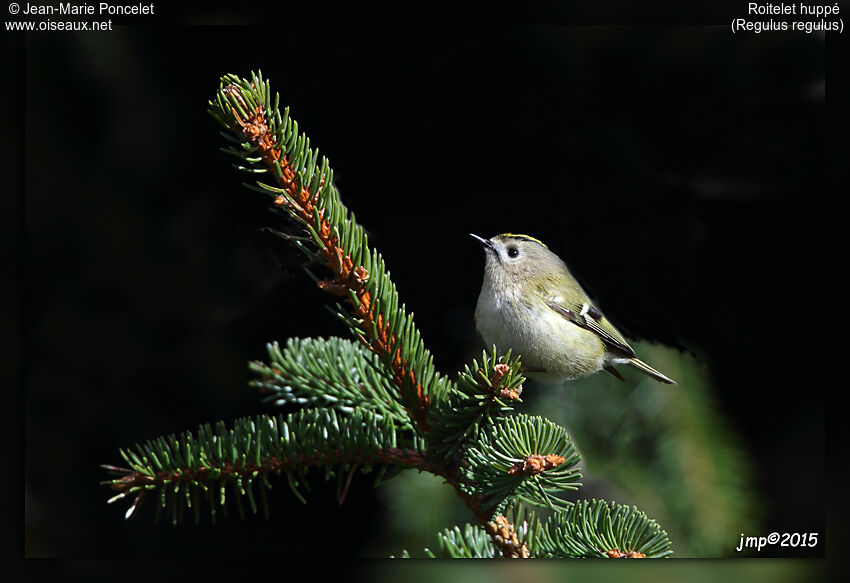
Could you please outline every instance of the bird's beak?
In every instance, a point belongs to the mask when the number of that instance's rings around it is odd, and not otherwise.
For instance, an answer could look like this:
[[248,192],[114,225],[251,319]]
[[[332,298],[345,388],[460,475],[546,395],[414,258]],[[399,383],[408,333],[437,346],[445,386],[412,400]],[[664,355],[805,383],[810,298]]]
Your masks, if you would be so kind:
[[494,252],[498,257],[498,253],[495,244],[491,240],[483,238],[475,234],[469,233],[470,236],[477,240],[487,248]]

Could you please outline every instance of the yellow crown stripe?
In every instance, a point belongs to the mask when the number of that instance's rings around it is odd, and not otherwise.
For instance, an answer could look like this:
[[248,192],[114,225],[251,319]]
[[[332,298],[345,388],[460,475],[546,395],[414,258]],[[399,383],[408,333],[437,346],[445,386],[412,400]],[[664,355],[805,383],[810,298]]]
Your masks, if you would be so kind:
[[532,241],[539,244],[545,248],[548,248],[543,242],[533,237],[524,234],[506,233],[499,235],[504,238],[512,238]]

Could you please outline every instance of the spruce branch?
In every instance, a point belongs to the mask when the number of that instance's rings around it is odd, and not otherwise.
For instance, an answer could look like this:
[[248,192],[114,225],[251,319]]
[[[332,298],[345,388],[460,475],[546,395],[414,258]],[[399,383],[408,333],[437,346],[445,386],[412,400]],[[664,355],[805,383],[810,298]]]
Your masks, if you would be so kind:
[[344,414],[350,414],[359,407],[374,411],[377,415],[391,417],[397,426],[412,429],[409,417],[390,378],[385,374],[379,358],[361,344],[338,338],[322,338],[303,339],[291,338],[283,349],[275,342],[268,344],[269,364],[256,361],[249,363],[249,368],[261,377],[249,383],[268,395],[264,400],[280,405],[292,404],[332,408]]
[[[526,544],[521,541],[527,534],[527,524],[523,524],[519,529],[515,529],[513,524],[503,515],[494,516],[494,521],[483,526],[476,526],[466,523],[462,529],[458,526],[445,529],[438,534],[438,540],[439,548],[436,553],[428,548],[424,550],[426,556],[432,558],[531,558],[530,550]],[[400,556],[404,558],[410,558],[409,552],[405,549]]]
[[246,418],[237,419],[229,430],[223,422],[201,425],[196,433],[187,432],[151,440],[119,452],[129,467],[102,466],[118,478],[102,482],[118,493],[109,500],[110,504],[129,495],[136,496],[126,516],[131,517],[149,491],[159,497],[158,511],[167,510],[176,525],[187,508],[195,512],[195,522],[199,521],[201,500],[207,501],[214,521],[219,507],[227,512],[226,499],[229,488],[235,494],[240,516],[244,515],[242,496],[247,497],[254,514],[259,510],[254,491],[256,485],[264,514],[268,517],[269,509],[266,492],[271,486],[269,476],[284,474],[294,494],[304,502],[299,489],[308,468],[324,467],[326,478],[357,465],[366,473],[377,463],[415,467],[427,465],[420,445],[415,439],[400,438],[398,430],[390,420],[360,408],[347,416],[341,416],[333,410],[305,409],[285,416]]
[[[496,516],[493,522],[482,527],[466,524],[463,529],[456,527],[442,531],[438,536],[439,550],[435,552],[425,548],[425,556],[455,558],[487,558],[500,556],[522,558],[660,558],[669,556],[672,552],[671,545],[666,533],[657,523],[635,508],[601,500],[592,500],[569,504],[566,508],[557,510],[546,521],[542,521],[521,502],[515,501],[509,504],[505,515]],[[410,556],[406,550],[401,556]]]
[[433,558],[441,557],[452,558],[497,558],[502,556],[499,550],[494,544],[491,536],[482,527],[465,524],[462,530],[458,525],[450,529],[444,529],[438,536],[439,550],[437,555],[429,549],[425,549],[426,555]]
[[468,452],[467,459],[468,465],[465,469],[467,492],[483,497],[486,508],[499,508],[514,497],[531,504],[553,508],[568,504],[553,495],[557,492],[578,489],[581,476],[579,469],[575,467],[580,458],[565,429],[545,419],[521,414],[497,419]]
[[500,357],[494,347],[491,353],[483,351],[480,365],[476,359],[462,371],[456,383],[450,387],[444,400],[438,407],[432,408],[429,423],[434,429],[429,436],[429,443],[432,454],[437,458],[449,459],[460,456],[464,447],[474,440],[498,417],[510,413],[514,408],[512,403],[520,401],[524,379],[520,372],[521,365],[518,357],[511,357],[510,351]]
[[317,285],[326,292],[346,298],[351,314],[341,316],[354,332],[389,368],[393,382],[399,389],[403,403],[417,426],[424,431],[430,429],[426,420],[431,396],[441,393],[445,384],[434,368],[432,358],[413,323],[413,318],[399,302],[398,294],[380,255],[369,248],[366,234],[341,202],[332,181],[333,174],[327,159],[309,146],[309,138],[298,132],[298,124],[290,118],[288,108],[280,113],[278,94],[272,99],[269,83],[258,74],[247,80],[230,74],[223,77],[215,100],[210,102],[209,112],[227,131],[226,136],[240,145],[241,150],[231,147],[224,151],[239,157],[244,162],[236,167],[247,172],[273,175],[278,186],[258,182],[255,188],[272,196],[274,206],[284,210],[307,230],[312,244],[297,242],[297,246],[330,270],[330,278],[317,279]]
[[[494,545],[489,534],[479,526],[465,524],[463,529],[457,526],[450,529],[446,529],[438,535],[438,539],[440,547],[440,556],[445,556],[451,558],[498,558],[500,554]],[[435,558],[438,556],[426,549],[428,555]]]
[[611,558],[660,558],[672,554],[671,545],[666,533],[658,524],[636,508],[599,500],[584,500],[571,505],[568,509],[557,511],[546,524],[538,526],[532,536],[531,544],[536,556],[569,558],[586,557]]

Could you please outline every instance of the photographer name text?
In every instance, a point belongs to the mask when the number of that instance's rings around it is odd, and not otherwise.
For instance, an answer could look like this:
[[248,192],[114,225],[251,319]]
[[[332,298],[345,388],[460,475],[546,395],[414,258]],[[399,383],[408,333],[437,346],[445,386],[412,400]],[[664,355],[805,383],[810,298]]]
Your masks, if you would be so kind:
[[146,4],[122,5],[102,2],[96,5],[92,4],[61,3],[56,6],[50,5],[25,4],[19,12],[24,15],[67,15],[71,16],[102,15],[154,15],[154,3]]

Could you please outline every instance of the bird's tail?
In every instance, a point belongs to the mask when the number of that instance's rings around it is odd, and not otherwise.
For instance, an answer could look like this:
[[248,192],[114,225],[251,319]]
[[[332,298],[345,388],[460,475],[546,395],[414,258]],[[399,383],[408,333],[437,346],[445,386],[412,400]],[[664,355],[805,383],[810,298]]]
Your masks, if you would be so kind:
[[639,359],[633,358],[628,361],[628,364],[645,374],[661,382],[673,385],[677,384],[676,382],[648,365]]

